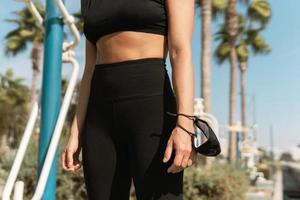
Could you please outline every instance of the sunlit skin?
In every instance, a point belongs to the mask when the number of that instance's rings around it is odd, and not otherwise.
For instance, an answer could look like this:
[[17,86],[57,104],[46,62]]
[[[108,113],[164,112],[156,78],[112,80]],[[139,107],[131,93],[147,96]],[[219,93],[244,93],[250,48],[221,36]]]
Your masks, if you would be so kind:
[[[63,169],[67,171],[78,171],[81,167],[81,163],[79,156],[81,149],[80,138],[80,134],[85,116],[90,88],[90,82],[93,72],[95,64],[110,63],[149,57],[166,58],[168,51],[172,69],[172,79],[173,87],[176,97],[178,112],[194,115],[194,76],[192,60],[192,36],[194,20],[194,0],[166,0],[166,5],[168,17],[168,34],[167,36],[150,33],[130,31],[122,31],[109,34],[100,38],[95,45],[86,40],[86,56],[84,73],[81,82],[78,104],[71,128],[71,133],[68,140],[61,157],[62,165]],[[170,158],[173,150],[175,150],[175,157],[173,162],[167,171],[170,173],[176,173],[192,165],[195,161],[196,157],[196,153],[192,148],[192,139],[190,135],[176,126],[172,132],[166,146],[163,162],[167,162]],[[191,132],[195,131],[192,120],[179,115],[177,122]]]

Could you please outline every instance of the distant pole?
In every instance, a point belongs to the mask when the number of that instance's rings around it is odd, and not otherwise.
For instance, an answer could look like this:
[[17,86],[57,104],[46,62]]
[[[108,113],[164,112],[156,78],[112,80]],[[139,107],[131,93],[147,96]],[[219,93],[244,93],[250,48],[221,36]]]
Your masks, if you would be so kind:
[[274,170],[274,142],[273,131],[273,127],[271,124],[270,129],[270,149],[271,147],[270,153],[272,165],[271,168],[271,172],[272,178],[273,180]]
[[[256,124],[257,120],[256,119],[256,105],[255,100],[255,96],[254,94],[252,98],[253,108],[253,124]],[[253,139],[256,143],[257,137],[257,133],[256,129],[253,129]]]
[[[60,107],[61,101],[61,78],[62,56],[63,30],[63,21],[59,11],[55,4],[54,0],[46,0],[46,8],[45,31],[45,36],[43,72],[42,88],[41,105],[41,113],[39,146],[38,165],[38,175],[39,177],[43,165],[48,148],[58,115]],[[52,167],[49,176],[44,192],[42,199],[45,200],[56,200],[56,176],[57,158],[57,154],[53,161]]]
[[237,131],[236,134],[236,163],[237,167],[240,166],[241,156],[241,132]]

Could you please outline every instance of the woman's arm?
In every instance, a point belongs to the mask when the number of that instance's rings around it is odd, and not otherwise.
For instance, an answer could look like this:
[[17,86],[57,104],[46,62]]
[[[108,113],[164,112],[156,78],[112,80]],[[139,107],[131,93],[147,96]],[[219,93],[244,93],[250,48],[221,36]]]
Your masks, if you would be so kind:
[[[177,104],[177,112],[184,113],[190,115],[194,115],[194,75],[192,59],[192,38],[194,19],[194,0],[166,0],[166,3],[168,15],[168,27],[169,31],[168,38],[168,44],[171,66],[172,64],[172,81]],[[177,127],[173,131],[167,145],[164,162],[170,158],[173,149],[176,149],[176,155],[172,166],[167,170],[170,171],[177,172],[189,165],[188,163],[192,150],[192,143],[191,136]],[[194,131],[193,121],[182,116],[178,116],[177,123],[181,125],[192,132]]]
[[[171,66],[172,64],[172,82],[174,87],[174,91],[176,96],[178,112],[181,112],[192,115],[194,114],[194,76],[192,58],[192,38],[194,14],[194,0],[178,0],[174,1],[170,0],[168,5],[169,9],[169,27],[168,44]],[[185,120],[185,118],[180,118],[177,120]]]
[[86,48],[85,53],[86,55],[84,72],[82,78],[80,85],[78,101],[74,118],[72,123],[71,132],[72,135],[78,137],[78,138],[80,142],[80,136],[82,128],[86,113],[87,107],[90,91],[90,84],[94,69],[97,51],[96,46],[87,40],[86,41]]
[[86,56],[85,67],[82,79],[80,85],[78,102],[74,118],[72,122],[71,128],[71,132],[67,143],[62,153],[61,158],[62,166],[64,170],[69,171],[75,171],[81,169],[81,163],[79,160],[79,156],[81,149],[81,142],[80,137],[82,130],[82,128],[85,118],[88,102],[90,91],[90,84],[94,69],[95,62],[96,56],[96,48],[93,44],[86,40]]

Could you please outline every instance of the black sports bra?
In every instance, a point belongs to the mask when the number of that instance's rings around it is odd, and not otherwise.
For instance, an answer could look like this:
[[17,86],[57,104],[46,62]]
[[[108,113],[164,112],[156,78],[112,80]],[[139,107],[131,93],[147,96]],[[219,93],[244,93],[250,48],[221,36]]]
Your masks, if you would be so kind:
[[83,28],[83,32],[87,39],[94,44],[96,44],[97,40],[101,37],[107,34],[119,31],[134,31],[154,33],[163,35],[167,35],[168,32],[167,27],[167,13],[165,7],[165,0],[81,0],[81,14],[82,14],[84,23]]

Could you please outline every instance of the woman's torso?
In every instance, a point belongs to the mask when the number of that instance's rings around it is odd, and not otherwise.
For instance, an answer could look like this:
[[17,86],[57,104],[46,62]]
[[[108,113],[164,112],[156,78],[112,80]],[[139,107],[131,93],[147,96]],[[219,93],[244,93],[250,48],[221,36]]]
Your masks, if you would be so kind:
[[166,58],[167,52],[167,16],[165,6],[165,0],[91,0],[81,0],[81,4],[82,14],[84,18],[84,33],[87,39],[96,45],[97,49],[97,57],[95,62],[96,64],[117,62],[148,57],[153,57]]
[[157,34],[125,31],[126,32],[122,31],[122,32],[110,34],[101,38],[97,43],[97,57],[95,63],[109,63],[148,57],[154,57],[165,58],[167,53],[167,44],[166,37]]

